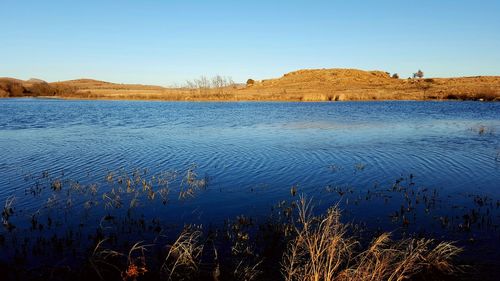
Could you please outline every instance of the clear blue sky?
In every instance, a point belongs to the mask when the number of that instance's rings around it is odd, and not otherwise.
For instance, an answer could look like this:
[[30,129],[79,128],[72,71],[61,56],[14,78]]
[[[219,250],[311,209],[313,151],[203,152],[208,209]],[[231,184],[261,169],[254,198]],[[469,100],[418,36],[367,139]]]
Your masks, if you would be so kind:
[[406,77],[420,68],[430,77],[478,75],[500,75],[500,1],[431,0],[427,1],[332,1],[138,1],[127,0],[47,1],[0,0],[0,75],[25,79],[33,77],[54,81],[85,77],[118,82],[169,85],[204,75],[211,76],[217,74],[232,76],[238,83],[250,78],[258,79],[278,77],[287,72],[304,68],[356,68],[368,70],[383,70]]

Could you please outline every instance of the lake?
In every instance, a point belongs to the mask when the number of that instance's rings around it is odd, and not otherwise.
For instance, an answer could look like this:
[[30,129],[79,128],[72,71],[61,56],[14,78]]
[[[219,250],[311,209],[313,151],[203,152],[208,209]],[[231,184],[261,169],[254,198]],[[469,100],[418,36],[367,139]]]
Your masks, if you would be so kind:
[[[440,239],[457,241],[467,249],[464,256],[480,257],[487,262],[500,264],[498,255],[500,212],[500,103],[464,102],[415,102],[411,101],[303,103],[267,102],[181,102],[93,101],[38,99],[0,99],[0,202],[15,198],[14,209],[23,211],[14,220],[18,230],[29,228],[32,213],[47,216],[46,205],[68,200],[67,195],[55,197],[44,189],[58,189],[57,180],[64,190],[74,185],[98,185],[97,198],[119,188],[118,181],[139,173],[145,182],[162,177],[169,178],[169,192],[163,203],[140,198],[137,205],[146,217],[160,216],[164,225],[201,224],[223,224],[225,220],[242,214],[258,220],[265,218],[282,201],[296,200],[301,193],[313,199],[319,210],[338,203],[346,220],[361,224],[371,231],[391,231],[398,235],[416,234]],[[180,201],[182,188],[195,176],[202,187]],[[111,208],[94,209],[87,220],[98,222]],[[63,219],[58,231],[63,231],[75,223],[76,214]],[[73,195],[70,202],[77,207],[87,204],[90,199]],[[8,230],[2,229],[0,233],[7,237]],[[5,250],[3,257],[7,257],[10,250]]]

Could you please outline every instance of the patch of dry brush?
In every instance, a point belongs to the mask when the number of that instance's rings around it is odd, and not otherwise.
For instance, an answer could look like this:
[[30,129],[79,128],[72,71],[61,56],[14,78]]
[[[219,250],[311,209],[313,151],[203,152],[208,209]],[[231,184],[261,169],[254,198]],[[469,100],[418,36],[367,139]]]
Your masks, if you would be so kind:
[[338,280],[342,281],[353,280],[386,280],[390,281],[409,280],[417,278],[426,278],[423,280],[433,280],[445,275],[450,275],[460,271],[459,267],[454,264],[454,258],[461,253],[461,249],[448,242],[437,243],[430,239],[414,239],[392,240],[389,234],[385,233],[374,239],[366,249],[361,249],[361,243],[348,235],[349,226],[341,223],[339,210],[333,206],[326,214],[321,216],[313,216],[311,203],[304,198],[300,198],[297,224],[295,228],[295,238],[290,242],[282,263],[282,271],[286,281],[327,281]]
[[[0,247],[8,245],[18,253],[23,253],[22,259],[47,259],[48,254],[54,254],[55,264],[50,262],[29,272],[25,263],[17,264],[17,270],[10,270],[20,259],[12,258],[13,264],[0,262],[0,274],[6,280],[69,280],[104,280],[239,280],[334,281],[368,280],[372,281],[429,280],[440,280],[446,276],[452,276],[462,269],[454,262],[462,250],[451,243],[415,238],[393,240],[387,232],[366,243],[373,237],[358,238],[356,227],[341,222],[341,213],[335,205],[322,214],[314,215],[311,201],[303,197],[288,206],[285,201],[280,202],[278,216],[263,224],[255,224],[251,218],[241,215],[221,226],[214,225],[208,232],[203,232],[202,226],[186,225],[178,236],[161,224],[159,218],[152,218],[140,213],[140,199],[151,204],[160,198],[162,206],[168,203],[169,189],[173,198],[179,193],[178,200],[187,200],[202,193],[207,187],[208,177],[198,177],[194,164],[187,171],[178,188],[172,185],[179,174],[175,171],[169,171],[149,176],[147,169],[135,169],[132,173],[108,171],[104,179],[110,189],[100,191],[97,184],[84,185],[57,177],[51,177],[48,171],[41,173],[47,188],[38,185],[31,187],[26,194],[48,197],[43,209],[57,211],[58,217],[48,216],[44,227],[39,210],[31,216],[31,224],[17,229],[13,223],[18,214],[26,214],[15,209],[16,197],[7,197],[2,212],[2,224],[7,230],[6,235],[0,235]],[[101,205],[107,213],[96,226],[85,216],[74,235],[68,235],[73,229],[64,228],[63,237],[51,236],[49,240],[40,239],[36,236],[45,230],[51,233],[55,231],[54,225],[65,226],[62,219],[76,217],[72,211],[88,211]],[[33,244],[33,253],[14,241],[26,241]],[[82,204],[72,204],[71,195],[83,197]],[[75,243],[76,238],[83,243],[88,236],[89,245]],[[132,245],[129,240],[138,238],[149,242],[140,241]],[[293,186],[290,191],[293,197],[297,192],[297,188]],[[356,170],[362,170],[365,165],[357,163]],[[67,258],[72,266],[62,266]],[[148,238],[147,232],[154,234]],[[71,253],[74,261],[66,253]],[[102,201],[97,199],[101,193]]]

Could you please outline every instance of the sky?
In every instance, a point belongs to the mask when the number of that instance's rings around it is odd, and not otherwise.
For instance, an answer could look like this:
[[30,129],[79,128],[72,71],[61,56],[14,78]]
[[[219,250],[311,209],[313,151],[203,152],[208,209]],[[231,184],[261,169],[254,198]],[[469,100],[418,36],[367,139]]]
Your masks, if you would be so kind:
[[381,70],[407,77],[419,69],[423,70],[426,77],[443,77],[485,75],[500,75],[500,1],[433,0],[409,1],[398,0],[304,1],[180,1],[126,0],[46,1],[0,0],[0,77],[13,77],[21,79],[39,78],[50,82],[81,78],[91,78],[120,83],[135,83],[165,85],[183,85],[185,81],[204,75],[210,77],[218,74],[231,77],[237,82],[245,82],[248,78],[259,79],[280,77],[285,73],[304,68],[356,68],[366,70]]

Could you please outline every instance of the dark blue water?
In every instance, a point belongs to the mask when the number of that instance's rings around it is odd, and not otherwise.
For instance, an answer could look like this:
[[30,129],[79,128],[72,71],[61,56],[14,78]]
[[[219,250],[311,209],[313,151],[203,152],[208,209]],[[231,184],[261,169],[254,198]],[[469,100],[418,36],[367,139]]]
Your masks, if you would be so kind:
[[[89,101],[26,99],[0,99],[0,203],[15,195],[15,206],[29,214],[41,210],[49,197],[26,195],[28,187],[47,184],[56,179],[77,181],[83,184],[98,183],[101,188],[98,193],[108,192],[113,187],[104,180],[109,171],[131,173],[136,169],[147,169],[148,176],[175,170],[179,175],[175,184],[180,186],[187,170],[194,165],[199,178],[206,177],[209,184],[189,200],[178,200],[177,187],[171,187],[170,200],[166,206],[141,199],[141,205],[145,213],[161,215],[167,223],[181,223],[185,221],[216,223],[240,214],[258,216],[266,214],[278,202],[292,198],[291,187],[295,186],[298,194],[304,193],[316,200],[320,206],[341,202],[341,206],[348,218],[375,228],[392,231],[403,226],[415,231],[435,232],[440,238],[466,239],[486,237],[499,240],[495,226],[499,224],[498,208],[500,197],[500,103],[459,102],[379,102],[298,103],[258,102],[249,103]],[[477,207],[488,216],[479,227],[460,232],[464,214]],[[414,197],[413,213],[404,218],[411,221],[410,227],[401,222],[402,218],[394,215],[405,203],[404,198],[409,189]],[[395,184],[404,186],[406,190],[393,192]],[[421,203],[431,197],[435,200],[434,205]],[[444,216],[450,216],[449,226],[442,223]],[[85,200],[73,199],[76,204],[84,204]]]

